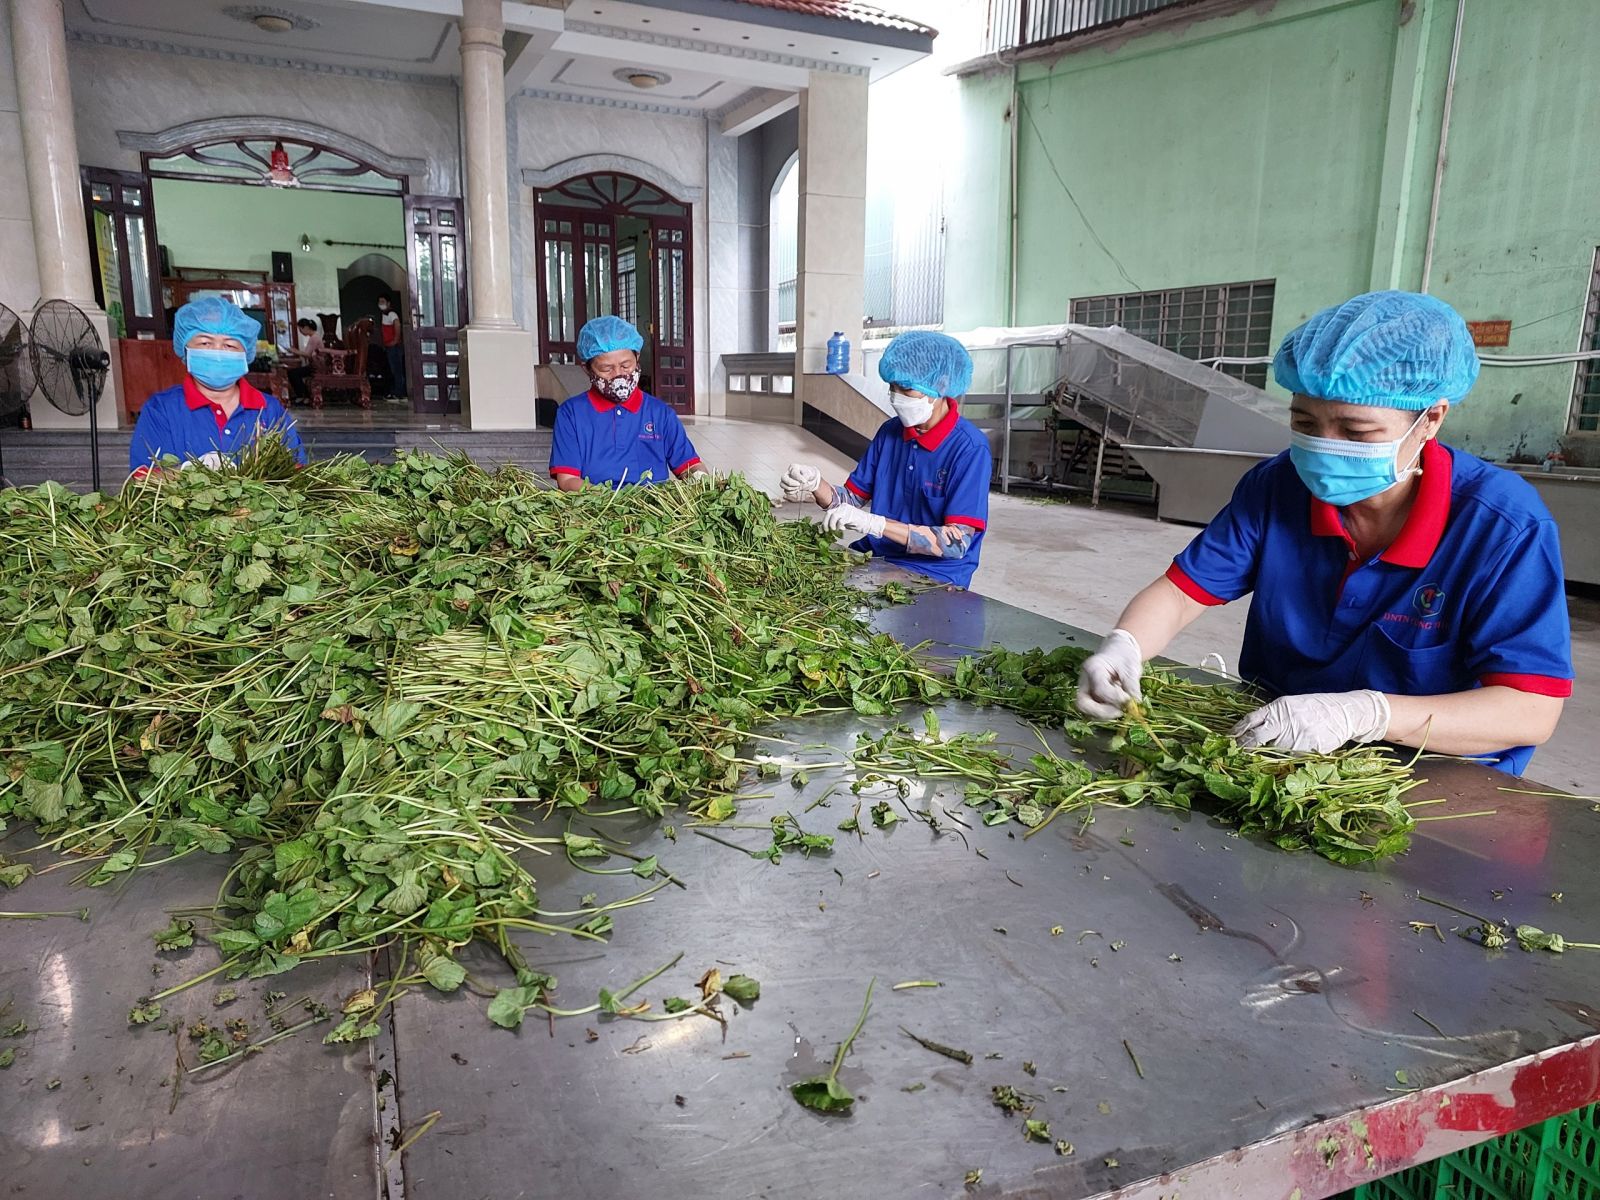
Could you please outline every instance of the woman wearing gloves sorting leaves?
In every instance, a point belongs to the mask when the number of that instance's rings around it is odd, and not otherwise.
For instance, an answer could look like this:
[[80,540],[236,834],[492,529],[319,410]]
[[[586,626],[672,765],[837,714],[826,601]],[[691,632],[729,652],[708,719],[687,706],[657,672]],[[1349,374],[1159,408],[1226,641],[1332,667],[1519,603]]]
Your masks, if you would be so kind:
[[181,385],[153,394],[140,409],[130,444],[130,469],[137,478],[158,466],[163,458],[176,459],[182,466],[197,462],[218,467],[224,457],[244,449],[264,431],[276,431],[302,464],[307,460],[293,420],[275,397],[261,393],[245,380],[261,325],[234,304],[220,297],[205,297],[183,305],[173,317],[173,346],[189,372]]
[[1468,328],[1453,308],[1430,296],[1390,291],[1366,294],[1318,313],[1286,337],[1273,363],[1276,381],[1292,393],[1290,449],[1250,470],[1228,504],[1157,580],[1137,595],[1082,671],[1077,704],[1090,717],[1113,720],[1139,693],[1141,665],[1207,608],[1253,593],[1240,661],[1241,676],[1276,698],[1246,718],[1233,732],[1243,745],[1327,752],[1349,742],[1383,741],[1481,759],[1518,774],[1556,726],[1573,678],[1569,625],[1556,525],[1533,489],[1518,477],[1434,440],[1452,405],[1467,395],[1480,369]]
[[963,346],[951,336],[914,330],[896,337],[883,352],[878,374],[888,385],[896,417],[884,423],[842,488],[824,481],[817,467],[791,464],[781,481],[784,498],[794,503],[810,498],[827,511],[822,522],[827,530],[861,535],[853,547],[895,561],[897,565],[963,588],[975,572],[986,527],[992,462],[987,439],[973,424],[960,416],[957,402],[972,382],[972,360]]
[[556,412],[549,471],[562,491],[578,491],[586,481],[615,488],[625,484],[658,483],[675,476],[706,472],[677,414],[669,405],[640,389],[639,353],[644,341],[634,326],[616,316],[602,316],[586,322],[578,332],[577,350],[592,384],[587,392],[565,401]]

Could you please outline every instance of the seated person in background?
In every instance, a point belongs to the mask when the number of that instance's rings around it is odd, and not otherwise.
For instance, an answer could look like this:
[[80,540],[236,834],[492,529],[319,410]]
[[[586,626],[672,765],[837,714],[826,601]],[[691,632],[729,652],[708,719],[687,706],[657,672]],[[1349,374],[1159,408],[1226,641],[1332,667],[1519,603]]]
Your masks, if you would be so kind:
[[249,364],[246,347],[254,347],[260,324],[226,299],[207,297],[190,302],[178,310],[173,321],[174,347],[189,372],[182,384],[151,395],[140,410],[130,445],[130,469],[136,478],[159,466],[162,457],[176,457],[184,466],[195,459],[212,466],[249,445],[263,431],[277,431],[302,464],[307,460],[293,420],[274,396],[264,395],[244,380]]
[[309,381],[316,368],[316,355],[324,349],[324,343],[315,321],[309,318],[302,318],[296,322],[299,333],[299,345],[293,356],[299,361],[299,365],[290,365],[287,370],[293,400],[309,400]]
[[897,336],[884,351],[878,374],[888,386],[895,416],[883,424],[842,488],[823,481],[819,469],[805,464],[791,464],[781,481],[784,499],[795,503],[809,498],[827,511],[821,523],[830,531],[861,535],[852,548],[895,561],[896,565],[957,587],[966,587],[977,568],[986,527],[992,460],[986,436],[959,413],[957,402],[972,383],[973,363],[967,351],[954,337],[936,332],[912,331]]
[[587,482],[615,487],[625,484],[658,483],[674,476],[706,472],[676,412],[663,401],[640,390],[639,353],[644,339],[631,324],[615,316],[601,316],[586,323],[578,333],[577,350],[592,383],[589,390],[564,402],[557,410],[549,470],[562,491],[578,491]]

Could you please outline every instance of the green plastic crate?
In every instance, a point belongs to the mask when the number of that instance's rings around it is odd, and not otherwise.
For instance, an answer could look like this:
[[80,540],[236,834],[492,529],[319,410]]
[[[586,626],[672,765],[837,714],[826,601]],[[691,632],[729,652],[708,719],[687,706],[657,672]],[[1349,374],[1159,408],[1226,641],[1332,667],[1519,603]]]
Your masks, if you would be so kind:
[[1488,1141],[1359,1187],[1346,1195],[1352,1200],[1600,1200],[1600,1104]]

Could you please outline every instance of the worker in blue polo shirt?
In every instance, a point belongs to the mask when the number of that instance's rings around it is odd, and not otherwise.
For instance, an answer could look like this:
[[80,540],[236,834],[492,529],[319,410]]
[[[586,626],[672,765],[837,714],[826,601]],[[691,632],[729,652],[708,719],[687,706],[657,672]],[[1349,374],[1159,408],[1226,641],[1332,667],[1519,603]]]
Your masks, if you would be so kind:
[[1435,440],[1451,406],[1467,395],[1480,370],[1469,330],[1453,308],[1427,295],[1388,291],[1366,294],[1318,313],[1286,337],[1274,360],[1275,379],[1292,394],[1290,449],[1247,472],[1225,509],[1182,551],[1166,573],[1136,596],[1081,673],[1077,704],[1089,716],[1110,721],[1140,695],[1141,664],[1207,608],[1253,593],[1240,662],[1241,675],[1276,698],[1246,717],[1233,732],[1242,744],[1326,753],[1349,742],[1386,742],[1482,759],[1517,774],[1554,730],[1573,682],[1570,634],[1556,524],[1532,487],[1516,476]]
[[179,307],[173,322],[173,346],[188,370],[182,384],[151,395],[140,409],[130,444],[130,469],[136,477],[160,466],[163,459],[174,459],[183,467],[198,462],[212,467],[251,444],[264,430],[277,432],[303,465],[306,455],[293,421],[276,397],[262,394],[244,379],[261,325],[224,297],[204,297]]
[[633,325],[615,316],[602,316],[586,322],[578,332],[577,351],[591,381],[590,390],[563,403],[556,413],[549,470],[562,491],[578,491],[587,482],[617,487],[627,484],[658,483],[675,476],[706,473],[678,415],[669,405],[640,389],[639,353],[644,340]]
[[940,332],[912,331],[897,336],[886,348],[878,366],[881,379],[888,384],[895,417],[883,423],[842,488],[824,481],[817,467],[791,464],[780,482],[784,498],[794,503],[810,498],[827,511],[821,523],[830,531],[859,534],[855,547],[947,584],[965,588],[976,570],[986,528],[992,463],[988,442],[982,432],[960,415],[958,402],[972,382],[972,358],[957,340]]

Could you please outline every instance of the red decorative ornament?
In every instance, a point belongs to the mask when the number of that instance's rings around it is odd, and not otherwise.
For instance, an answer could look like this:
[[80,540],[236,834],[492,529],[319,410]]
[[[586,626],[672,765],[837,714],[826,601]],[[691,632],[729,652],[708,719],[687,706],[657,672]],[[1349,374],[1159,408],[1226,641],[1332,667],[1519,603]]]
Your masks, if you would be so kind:
[[276,141],[270,154],[269,169],[266,174],[266,180],[270,185],[280,187],[297,187],[301,184],[290,166],[289,157],[282,141]]

